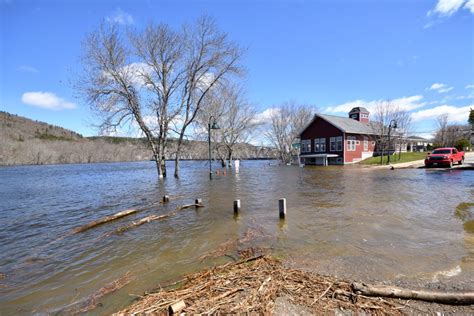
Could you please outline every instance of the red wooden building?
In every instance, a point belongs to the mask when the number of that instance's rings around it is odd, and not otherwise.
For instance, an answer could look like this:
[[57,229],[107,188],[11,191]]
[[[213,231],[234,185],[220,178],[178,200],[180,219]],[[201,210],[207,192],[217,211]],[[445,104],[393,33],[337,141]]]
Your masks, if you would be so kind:
[[362,107],[355,107],[349,113],[349,117],[344,117],[322,114],[316,114],[312,120],[305,128],[300,135],[301,142],[300,153],[301,162],[305,164],[316,164],[320,165],[335,164],[350,164],[364,159],[373,156],[376,140],[376,132],[375,123],[369,121],[369,114],[368,110]]

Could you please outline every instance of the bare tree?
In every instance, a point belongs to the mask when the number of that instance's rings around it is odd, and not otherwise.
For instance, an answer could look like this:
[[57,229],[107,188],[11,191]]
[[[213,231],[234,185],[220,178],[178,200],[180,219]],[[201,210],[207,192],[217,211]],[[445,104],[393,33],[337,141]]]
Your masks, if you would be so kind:
[[167,176],[164,161],[168,145],[168,139],[175,121],[181,119],[180,127],[174,130],[178,137],[175,155],[175,176],[179,176],[179,161],[186,130],[194,120],[201,107],[202,102],[207,93],[217,85],[225,80],[227,75],[239,72],[240,49],[228,40],[226,34],[219,31],[214,20],[208,17],[202,17],[194,24],[185,26],[181,31],[175,31],[165,24],[156,25],[150,24],[141,32],[131,29],[125,37],[116,26],[102,26],[95,32],[87,36],[84,45],[85,52],[83,60],[84,75],[78,82],[77,86],[100,118],[100,130],[106,133],[113,132],[127,124],[135,125],[145,137],[153,155],[159,177]]
[[448,121],[449,115],[447,114],[443,114],[439,116],[438,116],[436,120],[437,128],[436,134],[433,142],[439,146],[446,146],[447,142],[446,135],[449,125]]
[[401,153],[403,144],[407,145],[407,137],[412,133],[413,127],[412,121],[411,114],[404,110],[398,110],[397,114],[396,115],[397,129],[396,133],[398,142],[398,160],[402,159],[401,158]]
[[[407,111],[403,110],[396,104],[389,100],[377,102],[374,112],[374,124],[372,125],[376,132],[377,136],[377,147],[380,154],[380,162],[382,165],[385,152],[390,155],[390,150],[393,150],[395,143],[398,143],[399,149],[399,160],[400,158],[402,144],[408,135],[412,127],[411,116]],[[397,129],[393,129],[393,125],[395,122],[397,126]],[[388,137],[389,129],[390,131],[390,141]]]
[[84,42],[85,53],[83,57],[84,75],[79,81],[77,87],[84,95],[101,120],[99,127],[101,131],[107,133],[115,131],[120,127],[128,123],[136,123],[146,138],[153,155],[159,177],[163,177],[161,162],[162,154],[160,146],[157,146],[157,136],[154,132],[152,126],[146,121],[146,116],[151,115],[154,109],[153,102],[146,100],[145,86],[137,82],[138,75],[136,67],[132,66],[132,57],[131,48],[115,25],[108,26],[102,25],[97,31],[88,35]]
[[189,126],[195,121],[196,117],[202,106],[206,96],[210,91],[218,85],[224,83],[227,76],[240,73],[242,69],[239,64],[242,54],[241,49],[236,45],[228,40],[227,35],[219,30],[215,21],[208,17],[201,17],[193,27],[185,27],[184,32],[184,36],[187,48],[185,57],[186,61],[186,79],[180,97],[183,101],[183,109],[181,126],[179,132],[177,147],[175,158],[175,177],[179,177],[179,164],[181,151],[186,131]]
[[256,110],[245,98],[244,89],[232,84],[227,84],[216,89],[211,93],[207,97],[197,121],[201,129],[207,129],[209,119],[212,115],[218,122],[220,129],[212,133],[213,143],[216,144],[216,151],[218,156],[222,163],[222,166],[226,166],[226,160],[230,161],[228,166],[232,166],[232,162],[234,155],[234,149],[238,143],[245,143],[249,141],[253,130],[258,124],[254,119],[256,114]]
[[281,161],[286,164],[291,162],[293,153],[292,146],[299,136],[299,134],[302,130],[311,120],[315,109],[307,105],[298,105],[293,102],[288,102],[273,110],[270,116],[271,124],[270,128],[266,135],[271,144],[277,149]]
[[178,93],[186,79],[186,70],[184,65],[185,51],[185,45],[183,35],[172,30],[169,26],[162,24],[156,26],[150,23],[142,33],[130,32],[129,36],[134,47],[137,56],[141,59],[145,66],[140,68],[138,78],[144,86],[153,96],[148,105],[153,118],[154,134],[156,137],[157,154],[159,163],[162,168],[162,174],[166,176],[165,154],[168,143],[168,136],[171,122],[179,115],[183,105],[183,101]]

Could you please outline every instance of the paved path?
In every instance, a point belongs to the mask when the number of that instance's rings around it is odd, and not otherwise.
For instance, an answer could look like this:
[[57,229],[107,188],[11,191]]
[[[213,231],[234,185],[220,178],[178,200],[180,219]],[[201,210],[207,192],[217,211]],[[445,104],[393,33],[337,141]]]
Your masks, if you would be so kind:
[[[418,160],[409,162],[401,163],[390,165],[386,165],[370,166],[370,168],[381,169],[390,169],[393,167],[394,169],[413,168],[417,168],[424,167],[424,159],[422,160]],[[465,156],[465,160],[463,165],[454,165],[453,168],[459,168],[468,169],[474,168],[474,152],[466,152]],[[429,168],[432,169],[447,169],[445,168]]]

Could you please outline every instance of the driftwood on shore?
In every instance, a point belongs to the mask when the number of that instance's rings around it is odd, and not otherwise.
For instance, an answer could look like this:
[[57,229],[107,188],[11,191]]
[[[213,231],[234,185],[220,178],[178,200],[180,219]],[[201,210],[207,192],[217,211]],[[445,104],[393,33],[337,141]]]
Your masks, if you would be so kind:
[[[177,289],[175,286],[164,288],[160,287],[156,292],[146,294],[131,306],[115,314],[116,316],[135,315],[163,315],[176,307],[179,313],[194,314],[272,314],[277,306],[278,299],[283,299],[300,308],[303,314],[332,314],[334,310],[364,311],[373,315],[401,315],[401,309],[403,305],[378,298],[371,298],[353,294],[349,283],[332,277],[327,277],[284,267],[281,262],[273,258],[259,254],[254,249],[252,256],[242,259],[235,263],[229,263],[187,276]],[[347,295],[337,295],[337,293],[347,293]]]
[[138,211],[135,209],[132,209],[123,211],[117,213],[100,219],[89,223],[80,227],[74,229],[72,233],[74,234],[86,231],[87,230],[106,223],[119,219],[132,214],[136,213]]
[[355,282],[351,285],[356,294],[360,294],[366,296],[385,297],[405,299],[412,299],[444,304],[457,305],[469,305],[474,304],[474,292],[441,292],[422,290],[412,290],[389,286],[373,286]]

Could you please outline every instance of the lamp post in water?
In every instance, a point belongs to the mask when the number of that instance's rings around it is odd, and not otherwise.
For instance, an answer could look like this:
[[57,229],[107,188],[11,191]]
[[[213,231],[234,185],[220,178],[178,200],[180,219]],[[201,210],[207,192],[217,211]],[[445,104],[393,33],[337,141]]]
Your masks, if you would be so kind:
[[[209,154],[209,175],[211,181],[212,179],[212,173],[211,154],[211,129],[219,129],[219,126],[218,126],[214,116],[211,115],[209,119],[208,126],[208,136]],[[212,124],[211,126],[211,122],[212,120]]]
[[398,128],[397,127],[397,123],[396,120],[391,120],[389,125],[388,136],[388,155],[387,164],[390,164],[390,137],[392,127],[394,129]]

